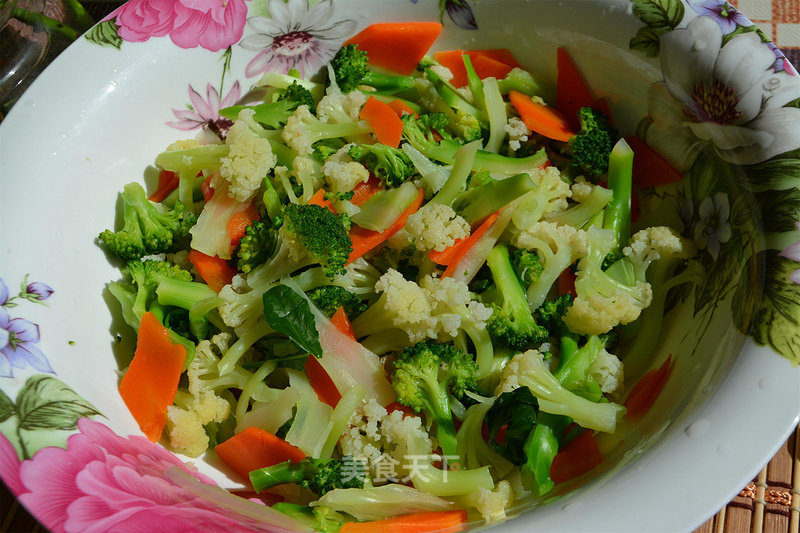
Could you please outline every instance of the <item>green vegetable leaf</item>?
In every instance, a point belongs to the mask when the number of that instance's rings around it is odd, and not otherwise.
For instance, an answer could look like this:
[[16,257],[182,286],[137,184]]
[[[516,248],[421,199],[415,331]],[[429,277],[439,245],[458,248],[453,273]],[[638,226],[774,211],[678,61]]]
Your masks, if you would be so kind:
[[685,10],[683,4],[680,0],[633,0],[633,14],[643,22],[650,28],[662,28],[673,29],[677,27],[683,19]]
[[15,407],[13,401],[0,389],[0,423],[5,421],[15,414]]
[[[754,341],[762,345],[771,346],[777,353],[786,358],[795,366],[800,365],[800,286],[789,279],[789,275],[800,266],[797,262],[780,256],[778,250],[766,250],[758,253],[757,263],[764,266],[763,273],[755,269],[748,269],[742,274],[752,277],[764,276],[764,291],[753,313],[736,313],[734,317],[737,328],[752,336]],[[734,304],[745,305],[744,300],[751,295],[744,293],[754,282],[741,284],[734,298]],[[753,306],[752,299],[748,305]]]
[[47,429],[71,430],[76,428],[78,419],[101,414],[93,405],[81,397],[65,384],[52,376],[37,375],[29,378],[17,395],[17,411],[19,418],[19,427],[26,430]]
[[[538,409],[538,402],[527,387],[520,387],[512,391],[501,394],[486,414],[486,420],[490,444],[492,448],[514,464],[521,465],[527,461],[524,449],[524,443],[536,425]],[[496,442],[495,439],[500,429],[507,424],[503,443]]]
[[319,334],[316,328],[315,320],[308,301],[289,287],[281,284],[274,287],[264,293],[263,298],[264,314],[268,324],[277,331],[285,334],[299,347],[318,357],[322,357],[322,350],[319,340]]
[[123,41],[118,32],[120,27],[115,22],[115,20],[106,20],[92,27],[85,35],[86,39],[98,45],[120,49]]

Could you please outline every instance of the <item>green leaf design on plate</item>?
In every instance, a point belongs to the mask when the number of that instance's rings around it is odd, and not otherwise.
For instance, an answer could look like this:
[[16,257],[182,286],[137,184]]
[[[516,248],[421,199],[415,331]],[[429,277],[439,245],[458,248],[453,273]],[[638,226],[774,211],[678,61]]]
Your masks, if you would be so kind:
[[783,190],[772,190],[756,194],[756,199],[759,206],[762,217],[764,231],[776,233],[792,231],[796,230],[796,222],[800,216],[800,190],[794,188]]
[[668,29],[661,30],[648,27],[644,27],[639,30],[636,35],[629,42],[629,48],[643,53],[648,57],[656,57],[659,55],[660,47],[660,36],[667,32]]
[[15,406],[12,400],[0,389],[0,423],[5,421],[15,414]]
[[732,240],[727,244],[722,246],[716,260],[707,269],[704,282],[696,285],[695,292],[694,312],[695,316],[708,306],[721,301],[729,293],[726,289],[733,281],[740,267],[741,254],[738,246],[734,246]]
[[685,9],[683,3],[679,0],[632,0],[633,4],[633,14],[643,22],[650,28],[663,28],[669,30],[673,29],[679,25],[684,16]]
[[98,45],[120,49],[123,41],[118,32],[119,28],[113,19],[101,22],[90,29],[85,35],[86,39]]
[[58,379],[51,376],[38,375],[29,378],[17,396],[17,412],[19,419],[19,427],[26,430],[49,429],[71,430],[76,428],[78,419],[85,417],[102,414],[92,404],[82,398],[69,387]]
[[784,189],[795,186],[800,180],[800,150],[785,153],[761,163],[744,167],[745,173],[750,186],[757,191],[767,191],[775,189]]
[[[771,346],[777,353],[786,358],[795,366],[800,365],[800,286],[789,280],[789,275],[800,266],[795,261],[780,256],[778,250],[766,250],[758,253],[758,262],[764,266],[762,273],[757,269],[744,271],[743,276],[764,278],[764,290],[753,314],[749,316],[734,312],[734,320],[739,329],[752,336],[754,341],[759,344]],[[741,284],[734,297],[734,311],[737,305],[753,307],[753,302],[746,299],[755,297],[751,289],[753,282]]]

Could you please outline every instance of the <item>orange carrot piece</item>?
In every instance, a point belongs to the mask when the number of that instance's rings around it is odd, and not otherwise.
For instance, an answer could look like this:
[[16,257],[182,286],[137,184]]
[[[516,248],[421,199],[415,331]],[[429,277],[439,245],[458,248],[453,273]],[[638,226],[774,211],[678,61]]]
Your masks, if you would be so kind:
[[433,43],[442,31],[442,24],[435,22],[407,22],[403,23],[380,23],[372,24],[343,44],[357,44],[360,49],[367,51],[370,64],[387,69],[402,75],[409,75],[415,70],[420,61],[427,53]]
[[462,57],[465,52],[464,50],[449,50],[434,53],[434,59],[443,66],[449,69],[453,76],[449,83],[456,87],[464,87],[467,83],[467,79],[465,66],[464,66]]
[[575,287],[576,274],[572,272],[568,267],[559,276],[557,281],[558,295],[570,294],[575,298],[577,295]]
[[556,106],[566,118],[571,128],[577,131],[580,126],[577,113],[581,107],[591,107],[596,103],[590,90],[566,49],[560,46],[557,51],[557,81]]
[[603,458],[592,431],[586,430],[561,450],[554,459],[550,469],[551,478],[555,484],[563,483],[590,471],[602,463]]
[[634,136],[626,136],[625,139],[634,151],[633,172],[633,183],[642,188],[655,187],[677,182],[683,180],[683,175],[679,172],[659,154],[642,140]]
[[341,394],[332,379],[318,360],[313,354],[309,354],[305,363],[304,369],[309,381],[309,383],[320,401],[334,408],[341,399]]
[[515,108],[526,126],[533,131],[551,139],[565,142],[574,136],[574,132],[563,115],[555,108],[535,101],[529,96],[517,91],[512,90],[509,94],[509,100]]
[[473,67],[474,65],[474,60],[478,57],[482,56],[507,65],[513,68],[518,68],[521,66],[511,51],[507,49],[480,49],[478,50],[473,50],[467,51],[473,61]]
[[149,201],[154,202],[161,202],[174,190],[179,186],[179,177],[175,172],[162,169],[159,173],[159,182],[157,190],[152,193],[148,198]]
[[230,284],[237,271],[229,265],[227,261],[217,256],[210,256],[202,252],[195,250],[191,250],[188,255],[189,260],[197,270],[201,277],[212,290],[219,292],[225,285]]
[[119,385],[119,393],[129,410],[148,439],[154,442],[158,441],[160,437],[167,420],[167,408],[173,403],[177,390],[180,377],[185,365],[187,353],[185,346],[171,343],[169,330],[160,323],[153,313],[148,311],[144,313],[140,321],[136,350],[130,365]]
[[369,230],[353,225],[350,231],[353,250],[350,255],[347,262],[349,264],[376,247],[385,241],[405,226],[408,217],[419,209],[424,199],[424,191],[420,189],[416,198],[412,204],[402,213],[394,223],[382,232],[379,231]]
[[341,528],[340,533],[451,533],[464,530],[467,522],[467,510],[454,510],[452,511],[436,511],[413,513],[376,521],[366,522],[347,522]]
[[339,307],[335,313],[331,316],[331,323],[335,326],[337,330],[351,338],[352,340],[356,340],[356,338],[351,324],[343,307]]
[[350,202],[357,206],[361,206],[376,193],[380,191],[383,187],[379,179],[373,175],[371,175],[368,181],[357,184],[353,189],[353,196]]
[[226,225],[226,231],[231,241],[231,249],[235,248],[244,235],[247,227],[260,218],[258,210],[254,202],[250,202],[245,208],[238,211],[231,216]]
[[448,267],[456,265],[464,256],[467,252],[494,223],[499,216],[499,212],[495,212],[483,221],[478,228],[465,238],[457,240],[453,245],[440,252],[432,251],[428,253],[429,258],[436,264],[448,266]]
[[475,55],[468,53],[472,61],[473,68],[480,79],[484,79],[489,77],[493,77],[497,79],[504,79],[513,68],[514,67],[485,55]]
[[392,108],[397,115],[402,118],[406,114],[414,116],[416,115],[412,109],[401,100],[397,99],[390,101],[387,105]]
[[309,198],[308,203],[310,205],[318,205],[326,208],[332,211],[335,212],[332,204],[329,200],[325,199],[325,189],[320,188]]
[[250,426],[227,440],[215,446],[215,451],[220,459],[233,470],[249,482],[249,475],[250,471],[270,466],[287,461],[298,462],[304,459],[307,455],[298,448],[278,437],[260,428]]
[[397,149],[402,138],[403,122],[391,106],[373,97],[369,97],[359,114],[360,118],[368,123],[372,129],[379,142]]
[[664,363],[657,369],[652,370],[643,376],[631,390],[624,404],[626,411],[626,415],[629,419],[634,420],[642,418],[655,402],[666,384],[674,366],[670,355]]
[[214,190],[211,184],[211,180],[212,176],[208,176],[202,181],[201,186],[201,192],[205,201],[207,202],[210,201],[214,194]]

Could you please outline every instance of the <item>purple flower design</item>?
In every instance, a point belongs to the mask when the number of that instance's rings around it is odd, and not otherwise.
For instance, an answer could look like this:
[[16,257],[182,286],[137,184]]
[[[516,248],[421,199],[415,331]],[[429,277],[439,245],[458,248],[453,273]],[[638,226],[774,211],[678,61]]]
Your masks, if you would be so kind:
[[49,298],[53,294],[54,290],[48,285],[42,282],[34,282],[27,285],[26,289],[26,293],[29,297],[39,301],[43,301]]
[[475,18],[469,3],[465,0],[440,0],[440,9],[442,9],[442,5],[443,3],[443,11],[446,11],[451,20],[458,26],[463,29],[470,30],[477,30],[478,28]]
[[214,86],[207,84],[205,98],[189,84],[188,90],[191,106],[187,106],[187,109],[172,109],[173,113],[178,120],[167,122],[167,126],[186,131],[212,124],[216,124],[220,119],[219,109],[234,105],[241,96],[241,88],[238,79],[225,96],[221,99],[220,94]]
[[[41,350],[35,344],[39,342],[40,338],[38,325],[21,318],[10,318],[6,306],[15,298],[9,298],[9,290],[0,277],[0,377],[13,377],[13,368],[22,369],[28,366],[42,372],[55,373]],[[28,299],[44,300],[53,293],[53,289],[43,283],[33,283],[28,285],[26,292],[19,295]]]
[[731,33],[739,27],[748,27],[754,24],[733,6],[726,1],[722,0],[690,0],[691,7],[702,16],[707,16],[715,20],[722,30],[723,36]]
[[353,19],[333,20],[333,0],[323,0],[310,8],[308,0],[269,0],[268,8],[271,18],[255,16],[248,20],[248,25],[256,32],[244,38],[240,44],[244,49],[258,52],[248,64],[245,71],[248,78],[267,72],[287,73],[291,69],[297,69],[302,76],[308,76],[326,64],[335,52],[341,40],[355,31],[356,23]]

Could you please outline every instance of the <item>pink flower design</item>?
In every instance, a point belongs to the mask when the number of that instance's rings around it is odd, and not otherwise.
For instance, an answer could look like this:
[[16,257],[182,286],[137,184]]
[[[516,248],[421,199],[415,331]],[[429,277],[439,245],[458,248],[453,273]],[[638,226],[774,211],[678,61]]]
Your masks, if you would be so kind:
[[167,125],[182,130],[192,130],[220,119],[219,110],[236,104],[241,95],[240,83],[236,81],[224,98],[220,98],[219,91],[209,83],[206,89],[206,95],[204,99],[190,84],[188,88],[191,109],[173,109],[173,114],[180,120],[167,122]]
[[241,39],[246,21],[247,13],[246,0],[131,0],[115,11],[109,18],[115,18],[119,36],[125,41],[138,42],[146,41],[151,37],[162,37],[168,35],[175,44],[183,48],[192,48],[200,46],[211,51],[217,51],[227,48]]
[[257,33],[245,37],[240,44],[244,49],[258,52],[248,64],[245,72],[248,78],[267,72],[285,73],[292,69],[297,69],[304,77],[312,74],[328,62],[333,56],[343,38],[353,33],[356,26],[355,20],[346,20],[332,21],[333,9],[332,0],[323,0],[310,8],[308,0],[269,0],[268,8],[271,18],[257,16],[248,20],[248,24]]
[[[258,511],[275,511],[222,491],[208,478],[191,470],[170,452],[142,437],[121,438],[103,424],[82,417],[77,424],[80,432],[69,437],[66,449],[47,447],[37,452],[32,459],[19,463],[16,452],[7,438],[0,433],[0,476],[22,504],[50,530],[56,532],[180,532],[201,530],[205,532],[250,531],[285,531],[289,528],[256,522]],[[213,494],[215,501],[199,496]]]

